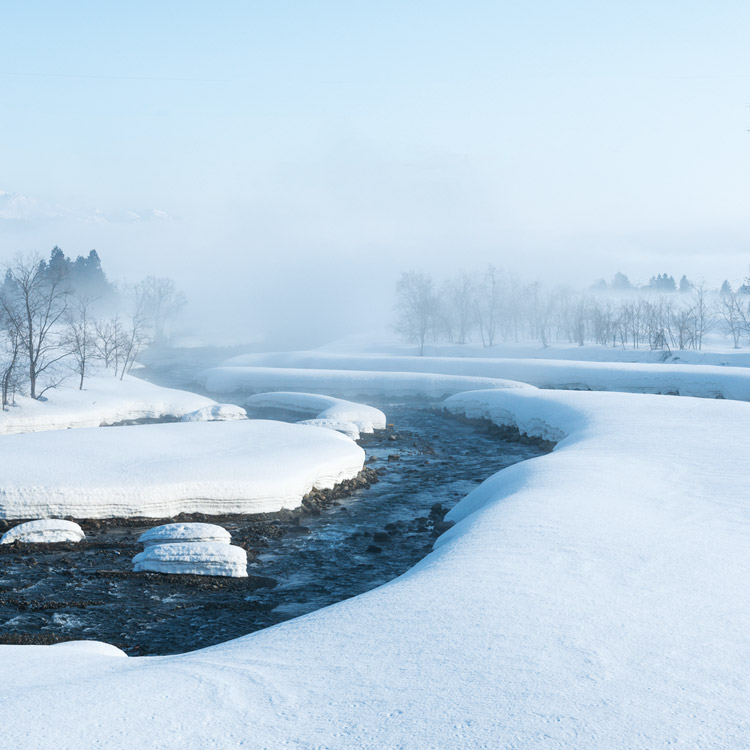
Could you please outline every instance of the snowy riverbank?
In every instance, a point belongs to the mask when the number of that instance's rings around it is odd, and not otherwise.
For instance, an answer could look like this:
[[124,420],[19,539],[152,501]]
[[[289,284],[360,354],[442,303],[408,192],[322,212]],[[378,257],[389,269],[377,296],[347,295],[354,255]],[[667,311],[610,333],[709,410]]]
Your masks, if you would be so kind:
[[[260,746],[391,747],[613,747],[650,748],[682,743],[690,747],[743,747],[750,728],[746,664],[750,656],[750,604],[747,593],[750,477],[746,469],[746,428],[750,405],[735,402],[608,393],[544,392],[524,388],[459,395],[445,404],[452,412],[514,425],[530,434],[561,439],[553,454],[518,464],[491,478],[459,504],[450,516],[459,523],[439,539],[436,550],[402,577],[374,591],[264,631],[205,650],[174,657],[122,659],[94,646],[0,648],[0,714],[7,740],[18,746],[227,747],[250,741]],[[132,716],[149,716],[149,722],[132,722]]]
[[109,374],[91,376],[86,379],[83,390],[79,390],[76,378],[72,377],[57,388],[46,392],[43,402],[23,396],[17,396],[15,405],[8,406],[6,411],[0,411],[0,435],[5,434],[84,427],[92,427],[142,419],[180,418],[186,414],[205,407],[215,406],[215,401],[191,392],[161,387],[127,374],[122,380]]

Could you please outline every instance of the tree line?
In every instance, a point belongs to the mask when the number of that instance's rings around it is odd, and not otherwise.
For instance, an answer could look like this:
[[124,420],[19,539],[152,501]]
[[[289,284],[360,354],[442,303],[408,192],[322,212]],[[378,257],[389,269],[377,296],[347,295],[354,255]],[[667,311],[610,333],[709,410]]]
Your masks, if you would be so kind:
[[708,288],[705,283],[692,283],[684,275],[677,284],[672,276],[660,274],[641,287],[631,284],[624,274],[618,272],[610,284],[598,282],[584,291],[562,286],[548,287],[537,282],[527,283],[490,265],[481,273],[459,273],[437,285],[430,274],[413,271],[402,273],[395,286],[395,329],[405,341],[417,344],[421,356],[427,342],[462,344],[480,341],[485,348],[501,343],[532,339],[544,346],[562,342],[575,343],[581,346],[590,343],[624,348],[662,350],[702,349],[707,333],[717,332],[729,337],[736,349],[744,341],[750,340],[750,279],[746,279],[735,291],[727,280],[718,290]]
[[134,285],[118,286],[107,279],[95,250],[72,261],[56,246],[47,261],[36,255],[20,255],[5,266],[0,291],[0,394],[3,410],[21,393],[39,399],[73,373],[77,374],[79,388],[83,389],[85,379],[94,365],[102,366],[121,379],[132,367],[140,351],[149,344],[165,344],[169,323],[185,304],[185,298],[170,278],[149,276]]

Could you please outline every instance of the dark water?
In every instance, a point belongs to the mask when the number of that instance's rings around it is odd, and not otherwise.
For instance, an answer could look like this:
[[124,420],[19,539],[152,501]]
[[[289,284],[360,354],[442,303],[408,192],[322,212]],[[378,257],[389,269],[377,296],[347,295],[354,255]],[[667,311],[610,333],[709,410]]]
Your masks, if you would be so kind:
[[478,483],[499,469],[543,452],[537,447],[504,440],[494,434],[437,414],[426,404],[380,403],[393,427],[361,441],[379,474],[379,481],[340,500],[337,505],[316,514],[294,513],[270,522],[231,517],[220,521],[232,534],[234,541],[249,549],[249,579],[132,574],[130,560],[140,549],[136,538],[154,523],[129,522],[100,529],[88,524],[86,541],[78,545],[34,545],[14,549],[0,547],[0,642],[49,642],[82,638],[108,641],[133,654],[166,654],[195,649],[249,633],[373,588],[401,574],[428,553],[436,536],[446,527],[441,516]]

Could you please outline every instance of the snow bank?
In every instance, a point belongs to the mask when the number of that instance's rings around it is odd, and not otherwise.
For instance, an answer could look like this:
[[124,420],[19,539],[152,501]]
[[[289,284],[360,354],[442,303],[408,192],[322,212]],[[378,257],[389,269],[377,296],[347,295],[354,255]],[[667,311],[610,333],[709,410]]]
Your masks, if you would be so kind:
[[159,572],[163,573],[241,577],[247,577],[247,555],[244,549],[221,542],[187,542],[181,543],[152,544],[142,552],[133,557],[134,572]]
[[11,436],[2,439],[4,464],[0,486],[0,518],[23,518],[69,516],[78,518],[131,517],[167,518],[182,512],[200,512],[210,514],[271,512],[299,506],[303,496],[313,488],[327,488],[357,475],[364,465],[364,451],[346,437],[330,430],[263,420],[240,420],[227,422],[177,423],[33,433]]
[[5,533],[0,540],[0,544],[8,544],[17,541],[24,543],[40,543],[79,542],[84,538],[85,534],[79,525],[73,522],[57,519],[45,519],[22,523],[17,525]]
[[118,659],[61,653],[54,648],[0,647],[0,717],[6,744],[15,747],[207,747],[450,748],[658,748],[745,748],[750,734],[750,589],[750,522],[747,438],[749,403],[611,393],[562,392],[509,389],[467,395],[445,405],[457,413],[488,416],[532,434],[557,435],[563,439],[551,454],[512,466],[483,483],[450,513],[457,524],[439,539],[435,550],[405,575],[369,593],[213,648],[173,657]]
[[297,423],[307,425],[322,427],[340,432],[355,440],[360,439],[360,431],[358,426],[352,422],[330,419],[311,419],[307,420],[301,420]]
[[156,419],[166,417],[179,417],[195,410],[216,405],[213,400],[193,393],[161,387],[128,375],[122,381],[109,375],[88,377],[85,381],[84,390],[79,390],[72,380],[45,394],[46,401],[39,401],[25,397],[17,397],[17,406],[10,406],[7,411],[0,411],[0,434],[28,432],[44,430],[65,429],[72,427],[92,427],[139,419]]
[[184,415],[180,421],[187,422],[224,421],[243,419],[248,418],[244,408],[231,404],[218,404],[214,406],[207,406]]
[[[276,409],[314,416],[315,420],[331,420],[335,422],[348,422],[354,424],[360,433],[371,433],[376,429],[384,429],[386,425],[386,416],[381,410],[367,405],[319,394],[291,392],[271,392],[251,396],[244,401],[249,408],[262,409]],[[330,426],[324,423],[320,426]]]
[[220,526],[214,524],[200,523],[171,523],[154,527],[145,532],[137,540],[146,547],[156,544],[198,542],[206,542],[230,544],[231,536],[227,530]]
[[427,372],[381,372],[358,369],[303,369],[292,366],[288,367],[223,366],[204,371],[197,379],[209,392],[218,394],[255,393],[278,390],[333,394],[344,397],[371,396],[442,398],[451,394],[473,389],[523,387],[523,384],[494,378],[434,374]]
[[[245,355],[228,360],[228,366],[217,369],[232,371],[253,366],[280,368],[325,368],[369,371],[383,369],[382,378],[391,373],[432,373],[457,376],[509,379],[544,388],[669,394],[750,401],[750,368],[701,365],[599,362],[581,362],[531,359],[452,357],[425,357],[329,354],[312,351]],[[497,387],[489,384],[468,387],[461,390]],[[215,377],[220,382],[227,376],[218,373]]]

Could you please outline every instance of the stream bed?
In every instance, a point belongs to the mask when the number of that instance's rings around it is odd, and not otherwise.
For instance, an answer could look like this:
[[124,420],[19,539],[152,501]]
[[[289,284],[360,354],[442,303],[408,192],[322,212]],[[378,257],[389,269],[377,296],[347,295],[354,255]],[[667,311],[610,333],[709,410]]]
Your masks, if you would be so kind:
[[223,525],[249,554],[248,579],[131,573],[131,558],[141,550],[137,536],[154,525],[170,521],[133,519],[81,522],[87,538],[79,544],[0,545],[0,643],[52,643],[64,640],[92,639],[110,642],[132,655],[179,653],[226,641],[367,591],[404,573],[431,550],[435,538],[449,526],[442,518],[456,502],[498,469],[544,453],[541,447],[503,439],[496,431],[462,423],[436,412],[426,403],[372,403],[384,410],[392,426],[360,440],[368,455],[368,470],[357,488],[344,496],[337,492],[316,506],[263,518],[235,516],[205,519]]

